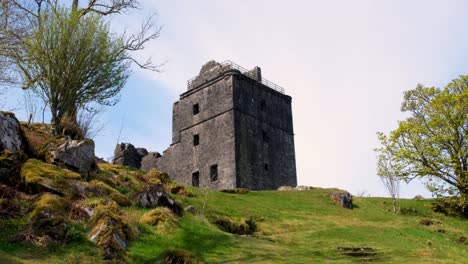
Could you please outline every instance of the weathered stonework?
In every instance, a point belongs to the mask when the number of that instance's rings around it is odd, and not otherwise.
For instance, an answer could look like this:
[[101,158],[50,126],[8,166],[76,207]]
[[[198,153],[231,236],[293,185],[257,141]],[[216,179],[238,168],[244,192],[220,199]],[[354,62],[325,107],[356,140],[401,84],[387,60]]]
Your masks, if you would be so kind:
[[255,190],[275,189],[283,185],[297,186],[296,174],[294,140],[291,105],[291,97],[282,93],[280,89],[262,78],[260,67],[247,71],[232,63],[219,63],[212,61],[203,66],[200,74],[189,82],[188,89],[173,106],[173,133],[171,146],[159,157],[148,158],[144,163],[144,171],[154,167],[166,172],[175,180],[181,183],[212,189],[239,188],[247,188]]

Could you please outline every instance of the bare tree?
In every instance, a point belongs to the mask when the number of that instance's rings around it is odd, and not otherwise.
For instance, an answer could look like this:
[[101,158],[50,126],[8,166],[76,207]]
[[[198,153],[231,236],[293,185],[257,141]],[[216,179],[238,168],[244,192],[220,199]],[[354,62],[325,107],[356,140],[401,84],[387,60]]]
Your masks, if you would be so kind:
[[397,201],[399,198],[401,177],[402,165],[399,161],[395,159],[391,144],[386,136],[382,133],[378,133],[379,140],[381,141],[382,147],[376,150],[378,153],[377,169],[377,173],[391,198],[392,198],[393,212],[397,214],[399,210],[397,205]]
[[100,121],[100,117],[104,110],[104,107],[100,106],[92,107],[84,108],[80,109],[78,115],[78,124],[82,131],[85,138],[89,138],[93,139],[105,128],[105,124]]

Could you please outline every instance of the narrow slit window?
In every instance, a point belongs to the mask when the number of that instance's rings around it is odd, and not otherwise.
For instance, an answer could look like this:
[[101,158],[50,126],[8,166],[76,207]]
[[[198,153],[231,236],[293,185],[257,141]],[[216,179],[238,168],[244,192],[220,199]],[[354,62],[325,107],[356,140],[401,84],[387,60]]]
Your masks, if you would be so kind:
[[267,171],[269,170],[269,165],[270,164],[266,163],[264,165],[264,170]]
[[266,101],[263,99],[262,98],[260,105],[262,111],[264,111],[266,108]]
[[263,130],[262,133],[263,141],[266,143],[270,142],[269,141],[269,136],[267,131]]
[[193,146],[198,146],[200,142],[200,139],[199,134],[195,134],[194,136],[193,134]]
[[213,182],[218,180],[218,168],[217,164],[210,166],[210,181]]
[[195,104],[194,106],[193,104],[193,115],[195,115],[199,114],[200,111],[199,104]]
[[195,172],[193,172],[192,175],[192,186],[199,187],[199,172],[197,171]]

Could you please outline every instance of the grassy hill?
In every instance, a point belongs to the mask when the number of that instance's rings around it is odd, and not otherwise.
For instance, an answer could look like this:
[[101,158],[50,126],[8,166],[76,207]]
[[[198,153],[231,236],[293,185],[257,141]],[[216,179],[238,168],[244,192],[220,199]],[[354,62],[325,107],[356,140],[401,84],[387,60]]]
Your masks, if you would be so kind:
[[[134,206],[122,207],[128,218],[128,222],[138,228],[138,233],[135,239],[130,242],[126,255],[126,261],[133,263],[158,263],[168,250],[208,263],[357,263],[365,261],[371,261],[379,263],[468,263],[468,221],[460,218],[448,217],[430,211],[430,200],[401,199],[400,203],[404,213],[398,216],[390,212],[391,204],[388,198],[354,198],[355,209],[351,210],[342,208],[334,204],[329,197],[329,193],[336,190],[318,188],[306,191],[252,191],[246,194],[232,194],[187,187],[195,196],[171,195],[185,207],[191,204],[196,210],[195,214],[187,212],[181,217],[174,217],[160,225],[154,226],[142,223],[138,220],[151,209],[138,208]],[[22,229],[28,219],[2,219],[0,223],[0,263],[104,263],[95,245],[84,238],[85,232],[84,224],[72,223],[77,238],[65,246],[55,246],[44,248],[24,244],[12,243],[10,238]],[[249,219],[256,224],[258,230],[252,235],[236,235],[221,231],[214,223],[215,219],[228,218],[234,222],[241,223]],[[120,192],[125,195],[128,190],[119,187]]]

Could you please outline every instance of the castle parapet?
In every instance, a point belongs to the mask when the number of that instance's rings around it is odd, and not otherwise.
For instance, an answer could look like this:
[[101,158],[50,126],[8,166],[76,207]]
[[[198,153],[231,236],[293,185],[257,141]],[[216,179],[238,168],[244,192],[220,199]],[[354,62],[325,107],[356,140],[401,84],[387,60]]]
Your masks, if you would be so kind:
[[192,90],[212,81],[226,73],[233,70],[258,82],[280,93],[285,94],[284,88],[262,77],[261,68],[257,66],[253,69],[249,70],[231,61],[225,61],[221,63],[214,61],[210,61],[203,66],[199,74],[195,77],[187,81],[187,90]]

